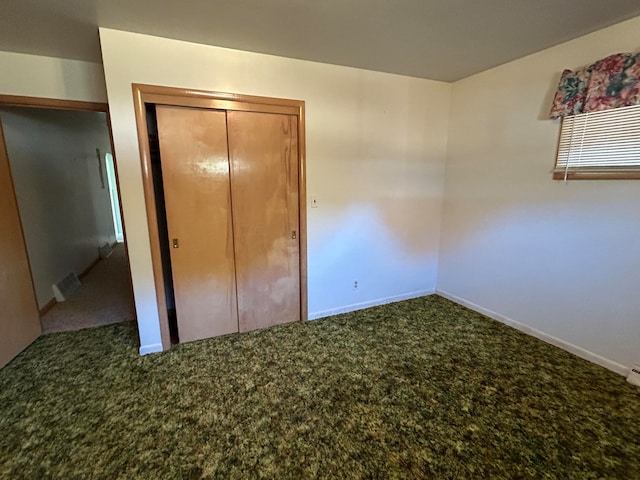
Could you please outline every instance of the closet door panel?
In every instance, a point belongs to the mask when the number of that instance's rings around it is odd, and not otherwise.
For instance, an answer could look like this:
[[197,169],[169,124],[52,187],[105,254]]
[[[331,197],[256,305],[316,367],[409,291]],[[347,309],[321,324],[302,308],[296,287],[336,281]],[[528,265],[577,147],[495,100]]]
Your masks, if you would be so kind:
[[238,331],[233,237],[225,111],[166,106],[157,106],[157,117],[165,201],[178,328],[180,343]]
[[231,174],[239,326],[240,332],[300,320],[299,224],[298,199],[298,136],[297,117],[290,115],[235,111],[228,111],[227,116],[229,155]]

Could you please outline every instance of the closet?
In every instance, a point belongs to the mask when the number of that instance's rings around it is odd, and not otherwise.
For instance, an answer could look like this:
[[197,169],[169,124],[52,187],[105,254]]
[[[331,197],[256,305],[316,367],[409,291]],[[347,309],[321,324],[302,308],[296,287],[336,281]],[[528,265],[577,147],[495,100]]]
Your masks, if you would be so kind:
[[[303,319],[306,314],[302,289],[306,264],[301,247],[301,167],[299,109],[283,108],[237,101],[191,102],[181,105],[174,99],[172,103],[154,102],[161,184],[153,183],[156,215],[166,227],[157,229],[159,249],[169,267],[156,265],[160,259],[154,257],[154,269],[165,277],[164,289],[172,289],[178,340],[184,342],[236,332],[242,332]],[[166,296],[158,292],[159,306],[167,308]],[[149,211],[149,192],[145,192]]]

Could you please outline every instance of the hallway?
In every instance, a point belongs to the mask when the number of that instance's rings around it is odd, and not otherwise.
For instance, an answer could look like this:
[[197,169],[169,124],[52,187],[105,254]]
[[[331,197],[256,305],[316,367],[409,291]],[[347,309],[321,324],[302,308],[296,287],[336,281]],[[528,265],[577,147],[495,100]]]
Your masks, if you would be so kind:
[[58,303],[41,318],[43,333],[48,333],[83,329],[127,321],[135,320],[135,312],[125,248],[123,243],[119,243],[114,246],[112,255],[108,258],[99,261],[81,281],[83,285],[68,300]]

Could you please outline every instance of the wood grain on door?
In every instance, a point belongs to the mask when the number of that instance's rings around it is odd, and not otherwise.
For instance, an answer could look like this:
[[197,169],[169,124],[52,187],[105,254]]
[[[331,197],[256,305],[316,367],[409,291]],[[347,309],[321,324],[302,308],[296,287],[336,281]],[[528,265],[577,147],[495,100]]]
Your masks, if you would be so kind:
[[300,320],[300,262],[298,190],[298,135],[297,116],[291,115],[237,111],[227,111],[227,118],[234,228],[239,327],[240,332]]
[[185,342],[238,331],[236,288],[234,266],[234,244],[232,223],[226,124],[225,111],[169,106],[156,106],[166,211],[179,339]]

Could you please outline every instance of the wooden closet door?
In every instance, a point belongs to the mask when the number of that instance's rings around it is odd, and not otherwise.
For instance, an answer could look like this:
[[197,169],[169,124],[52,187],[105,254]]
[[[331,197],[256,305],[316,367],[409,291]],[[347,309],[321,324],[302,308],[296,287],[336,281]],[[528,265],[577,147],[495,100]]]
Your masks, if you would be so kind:
[[157,118],[166,212],[167,219],[179,339],[183,342],[206,338],[238,331],[234,259],[234,247],[231,212],[226,123],[225,111],[167,106],[157,106]]
[[20,221],[2,128],[0,124],[0,303],[2,310],[0,317],[0,368],[6,364],[41,334],[41,328],[38,308],[35,297],[29,264]]
[[298,201],[298,134],[297,117],[290,115],[235,111],[228,111],[227,118],[233,209],[239,328],[241,332],[278,324],[300,320],[299,222]]

